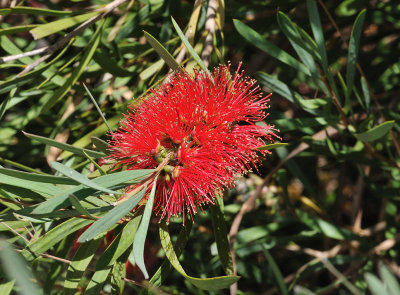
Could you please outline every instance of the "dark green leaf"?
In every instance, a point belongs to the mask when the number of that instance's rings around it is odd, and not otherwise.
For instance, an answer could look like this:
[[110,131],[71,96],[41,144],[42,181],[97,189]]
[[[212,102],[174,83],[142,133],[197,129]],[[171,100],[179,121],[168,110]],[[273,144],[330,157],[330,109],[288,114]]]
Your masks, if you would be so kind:
[[353,88],[355,75],[357,62],[357,57],[359,49],[360,40],[362,29],[366,14],[366,10],[365,9],[360,12],[355,21],[352,31],[349,43],[348,56],[347,68],[346,75],[346,83],[347,89],[346,96],[346,100],[349,100],[351,93]]
[[165,49],[163,45],[150,34],[144,30],[144,34],[146,39],[149,43],[161,57],[167,64],[171,69],[175,71],[179,71],[181,69],[179,65],[171,54]]
[[307,75],[311,75],[309,69],[299,62],[293,57],[280,48],[268,41],[255,31],[249,27],[238,20],[234,19],[234,24],[236,29],[245,39],[258,48],[280,61]]

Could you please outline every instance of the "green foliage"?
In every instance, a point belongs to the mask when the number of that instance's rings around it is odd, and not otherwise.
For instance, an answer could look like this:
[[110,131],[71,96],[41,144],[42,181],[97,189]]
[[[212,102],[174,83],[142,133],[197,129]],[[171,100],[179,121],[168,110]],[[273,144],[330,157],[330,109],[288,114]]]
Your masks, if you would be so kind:
[[[271,92],[268,122],[273,122],[283,142],[260,146],[260,150],[272,150],[259,170],[239,178],[234,189],[228,190],[196,216],[193,224],[177,218],[166,224],[151,214],[154,189],[147,200],[141,200],[156,170],[121,170],[99,160],[108,154],[107,132],[116,128],[128,106],[135,108],[150,89],[165,81],[172,70],[197,68],[209,71],[200,57],[205,45],[208,0],[192,2],[163,0],[145,1],[94,1],[21,1],[18,6],[0,8],[0,168],[1,294],[37,294],[40,285],[46,294],[154,294],[167,293],[198,294],[225,294],[231,285],[237,283],[237,294],[328,294],[399,294],[399,232],[400,145],[399,62],[400,8],[395,1],[252,1],[248,2],[219,0],[212,46],[211,64],[232,62],[232,71],[242,59],[245,73],[256,78],[266,93]],[[138,191],[125,189],[138,184]]]

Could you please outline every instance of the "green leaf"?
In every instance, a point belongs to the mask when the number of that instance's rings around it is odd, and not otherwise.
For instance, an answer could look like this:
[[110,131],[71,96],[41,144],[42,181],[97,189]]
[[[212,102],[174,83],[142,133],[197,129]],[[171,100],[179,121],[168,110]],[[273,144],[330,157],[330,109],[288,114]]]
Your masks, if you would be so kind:
[[143,215],[141,219],[140,224],[137,230],[133,244],[132,252],[135,263],[139,268],[142,272],[146,280],[149,278],[144,261],[144,248],[148,229],[150,220],[152,213],[153,204],[156,191],[157,177],[153,181],[153,186],[146,204]]
[[275,261],[275,260],[266,248],[264,244],[263,246],[263,250],[265,257],[266,257],[270,267],[271,268],[276,280],[281,294],[285,294],[283,295],[289,294],[288,289],[284,281],[284,279],[280,270],[278,266]]
[[99,138],[92,136],[91,139],[92,143],[95,145],[96,149],[105,154],[106,155],[110,154],[109,153],[109,149],[108,151],[109,145],[106,141],[105,141]]
[[190,44],[184,35],[179,26],[176,22],[172,16],[171,15],[172,22],[174,27],[178,34],[178,35],[185,46],[187,50],[192,57],[197,63],[201,68],[202,70],[206,72],[212,81],[213,81],[212,75],[205,65],[201,59]]
[[365,132],[357,134],[354,134],[355,137],[360,140],[367,142],[371,142],[376,140],[384,136],[392,129],[395,124],[394,120],[390,121],[387,121]]
[[70,194],[69,197],[70,203],[71,201],[72,206],[74,206],[77,211],[81,213],[81,214],[93,219],[95,219],[95,217],[93,217],[87,209],[82,206],[79,201],[77,197],[72,194]]
[[[85,157],[85,155],[82,150],[82,148],[73,146],[68,144],[56,141],[55,140],[40,136],[24,132],[23,132],[25,136],[26,136],[46,145],[53,146],[65,151],[71,152],[71,153]],[[107,156],[104,153],[87,149],[83,150],[90,156],[96,158],[101,158]]]
[[[15,281],[16,285],[19,286],[19,290],[18,294],[25,295],[37,295],[41,294],[40,290],[37,285],[33,284],[31,278],[34,278],[28,269],[26,263],[23,259],[6,241],[0,239],[0,259],[2,263],[2,267],[8,278]],[[6,294],[5,292],[1,294]]]
[[333,239],[342,240],[361,240],[361,237],[344,228],[340,228],[324,220],[310,215],[300,210],[296,210],[296,214],[301,220],[303,222],[308,226],[314,230],[324,235]]
[[216,242],[218,253],[224,272],[228,275],[232,275],[233,273],[232,257],[231,257],[227,231],[226,226],[224,215],[224,209],[223,207],[224,205],[222,196],[219,192],[214,199],[215,204],[211,208],[211,212],[213,225],[214,235]]
[[367,282],[369,290],[370,290],[373,295],[390,295],[390,294],[385,287],[385,285],[374,275],[370,273],[366,273],[364,276],[366,282]]
[[[70,194],[74,194],[80,200],[85,198],[92,194],[94,190],[85,188],[81,185],[67,191],[60,193],[53,198],[46,201],[42,203],[34,209],[33,214],[48,214],[60,208],[70,206],[69,197]],[[107,188],[128,182],[131,184],[136,183],[155,171],[152,169],[144,169],[142,170],[131,170],[114,173],[106,175],[100,176],[92,180],[93,182]]]
[[368,113],[370,110],[370,93],[369,91],[367,82],[365,78],[363,77],[361,77],[361,82],[362,90],[365,102],[365,106]]
[[30,7],[18,6],[16,6],[12,8],[8,8],[0,9],[0,15],[17,14],[37,15],[48,16],[61,16],[70,15],[75,12],[71,11],[63,10],[53,10],[40,8]]
[[124,227],[122,230],[112,242],[104,252],[99,259],[96,264],[96,270],[103,269],[108,266],[113,265],[116,261],[128,248],[132,246],[135,237],[141,218],[141,214],[136,214]]
[[240,21],[234,18],[233,22],[236,29],[239,33],[241,35],[250,43],[271,56],[280,61],[305,74],[311,76],[309,69],[302,64],[293,57],[283,50],[272,43],[268,41],[255,31]]
[[52,22],[46,24],[40,25],[30,31],[30,32],[35,40],[37,40],[50,35],[71,27],[81,23],[99,14],[101,12],[99,11],[95,11],[97,12],[92,12],[84,14],[71,17],[65,18]]
[[270,150],[276,148],[283,147],[281,146],[286,146],[289,144],[287,143],[275,143],[273,144],[269,144],[258,147],[257,150]]
[[99,44],[101,37],[102,26],[100,25],[92,38],[89,43],[86,47],[79,64],[70,75],[64,84],[53,93],[53,94],[48,100],[43,107],[42,112],[47,111],[53,106],[67,94],[71,88],[77,81],[91,60],[93,55]]
[[4,295],[8,295],[11,294],[12,291],[15,283],[15,279],[9,281],[8,282],[0,283],[0,294]]
[[100,244],[103,240],[103,237],[99,237],[99,238],[91,241],[86,244],[80,246],[72,259],[67,271],[66,278],[64,284],[64,294],[68,295],[69,294],[75,294],[79,283],[81,281],[83,274],[89,265],[97,250]]
[[360,40],[362,29],[366,14],[366,8],[360,12],[355,21],[352,31],[349,43],[348,56],[347,68],[346,75],[346,83],[347,89],[346,96],[346,100],[349,100],[353,88],[357,62],[357,57],[359,49]]
[[322,27],[318,10],[317,5],[315,0],[307,0],[307,5],[309,16],[310,23],[313,34],[318,48],[324,70],[326,73],[328,70],[328,62],[324,36],[323,34]]
[[391,271],[381,262],[379,267],[380,275],[384,284],[386,285],[390,295],[395,295],[400,294],[400,285],[397,279]]
[[162,246],[168,259],[174,268],[184,277],[191,283],[195,286],[200,289],[207,290],[217,290],[227,288],[234,283],[238,281],[241,277],[232,275],[230,276],[223,276],[204,279],[197,278],[188,276],[182,267],[180,263],[174,250],[168,230],[166,223],[162,222],[160,225],[160,237]]
[[2,174],[14,177],[21,179],[26,180],[43,183],[59,184],[70,185],[74,185],[78,184],[78,182],[66,177],[62,177],[50,175],[46,175],[33,173],[24,172],[12,169],[2,168],[0,168],[0,174]]
[[119,204],[111,210],[105,215],[101,218],[96,221],[79,237],[78,242],[83,243],[93,239],[100,234],[108,230],[117,223],[120,219],[126,215],[137,205],[144,195],[146,191],[146,187],[134,196]]
[[[301,37],[301,35],[297,27],[291,20],[287,15],[279,11],[277,15],[278,24],[283,32],[287,37],[298,55],[312,75],[315,77],[319,76],[317,68],[313,58],[313,56],[316,60],[320,61],[321,58],[318,53],[316,46],[310,46],[309,43],[305,42]],[[316,43],[310,42],[313,45]]]
[[36,27],[38,25],[22,25],[20,26],[15,26],[3,29],[0,29],[0,36],[3,35],[11,35],[31,30],[31,29]]
[[172,70],[177,71],[181,70],[181,68],[172,55],[165,49],[163,45],[150,34],[148,32],[144,31],[144,35],[146,39],[149,43],[161,57],[167,64]]
[[130,253],[130,251],[125,251],[124,255],[123,255],[117,259],[113,265],[111,273],[111,295],[122,295],[123,293],[124,288],[125,284],[124,278],[126,277],[126,262]]
[[96,271],[91,280],[86,288],[84,295],[97,295],[102,293],[103,286],[107,279],[111,270],[111,266],[110,266],[105,269],[100,270]]
[[94,54],[93,58],[103,69],[105,71],[110,73],[115,76],[120,77],[125,77],[132,76],[136,73],[125,69],[119,66],[116,60],[109,55],[103,54],[98,48]]
[[[18,176],[11,176],[3,174],[0,173],[0,183],[3,184],[19,187],[24,188],[29,188],[29,190],[46,194],[50,196],[59,194],[60,190],[60,189],[53,185],[48,183],[42,183],[38,182],[35,180],[29,180],[21,178]],[[4,170],[1,171],[4,172]]]
[[105,188],[102,186],[90,180],[75,170],[60,163],[58,162],[52,161],[49,163],[52,168],[70,178],[88,187],[111,194],[115,194],[118,195],[122,194],[122,193]]
[[295,104],[299,104],[306,111],[311,114],[316,115],[318,112],[308,107],[316,103],[316,102],[307,103],[308,100],[304,100],[301,95],[296,92],[292,90],[284,83],[280,81],[274,77],[266,73],[262,72],[256,72],[256,77],[259,82],[268,87],[272,89],[271,90],[285,98],[289,101]]
[[43,236],[36,240],[33,240],[22,252],[23,256],[29,261],[31,261],[36,258],[36,255],[43,253],[59,242],[67,236],[93,222],[92,220],[83,219],[79,218],[72,218],[60,224],[48,232]]

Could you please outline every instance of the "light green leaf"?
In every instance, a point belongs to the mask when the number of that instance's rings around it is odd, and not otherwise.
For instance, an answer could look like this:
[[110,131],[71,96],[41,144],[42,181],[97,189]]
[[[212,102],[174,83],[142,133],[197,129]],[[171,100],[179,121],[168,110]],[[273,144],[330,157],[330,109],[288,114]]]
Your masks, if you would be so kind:
[[201,68],[202,70],[206,72],[212,81],[213,81],[212,75],[205,65],[201,59],[190,44],[181,30],[179,26],[176,22],[173,17],[171,17],[173,25],[178,34],[178,35],[185,46],[187,50],[193,58]]
[[101,12],[97,11],[96,12],[92,12],[84,14],[66,18],[60,19],[56,21],[41,25],[38,26],[30,31],[30,32],[35,40],[37,40],[50,35],[71,27],[81,23],[99,14]]
[[162,246],[168,259],[174,268],[191,283],[195,286],[200,289],[207,290],[217,290],[227,288],[234,283],[238,281],[241,277],[232,275],[230,276],[223,276],[204,279],[197,278],[188,276],[182,267],[180,263],[174,250],[168,230],[166,223],[162,222],[160,225],[160,237]]
[[[86,155],[82,152],[82,148],[77,147],[64,143],[56,141],[55,140],[40,136],[24,132],[23,132],[25,136],[26,136],[35,140],[39,142],[47,145],[56,147],[62,150],[70,152],[77,155],[84,156]],[[83,150],[90,156],[96,158],[101,158],[107,156],[104,153],[87,149]]]
[[152,213],[153,204],[156,191],[157,177],[153,181],[153,186],[146,204],[143,215],[141,219],[140,224],[136,233],[135,238],[133,244],[132,252],[133,258],[136,264],[142,272],[146,280],[149,278],[144,262],[144,248],[149,224]]
[[233,273],[232,257],[231,257],[227,231],[226,226],[224,215],[224,210],[223,206],[224,206],[222,195],[218,192],[214,200],[215,204],[211,208],[211,212],[213,225],[214,235],[216,242],[218,253],[224,272],[228,275],[232,275]]
[[11,35],[16,34],[22,32],[28,31],[31,29],[36,27],[38,25],[22,25],[20,26],[15,26],[3,29],[0,29],[0,36],[3,35]]
[[172,55],[165,49],[163,45],[150,34],[148,32],[144,31],[144,35],[146,39],[149,43],[161,57],[167,64],[172,70],[177,71],[181,70],[181,68]]
[[370,290],[373,295],[390,295],[390,294],[385,287],[385,286],[379,279],[379,278],[374,275],[370,273],[366,273],[364,276],[366,282],[367,282],[369,290]]
[[40,290],[37,285],[33,284],[31,278],[34,278],[27,267],[27,263],[23,259],[6,241],[0,239],[0,259],[2,263],[2,267],[8,278],[15,281],[17,286],[19,286],[19,294],[24,295],[39,295],[41,294]]
[[360,140],[367,142],[371,142],[376,140],[384,136],[392,129],[395,124],[394,120],[390,121],[387,121],[365,132],[357,134],[354,134],[355,137]]
[[100,234],[108,230],[113,226],[123,217],[129,213],[139,202],[145,194],[146,188],[145,188],[134,196],[119,204],[111,210],[105,215],[101,218],[96,221],[79,237],[78,242],[83,243],[93,239]]
[[11,294],[12,291],[15,283],[15,279],[9,281],[8,282],[0,283],[0,294],[4,295],[8,295]]
[[265,52],[276,59],[309,76],[311,75],[309,69],[302,64],[293,57],[283,50],[267,40],[255,31],[240,21],[234,18],[233,22],[236,29],[239,33],[241,35],[248,41],[253,45]]
[[69,197],[69,199],[71,203],[75,208],[75,209],[83,215],[84,215],[90,218],[95,219],[95,217],[94,217],[89,213],[87,209],[82,206],[79,201],[77,197],[72,194],[70,194]]
[[362,29],[366,14],[366,8],[360,12],[355,21],[352,31],[349,43],[348,56],[346,75],[346,83],[347,89],[346,96],[346,100],[349,100],[351,93],[353,89],[355,75],[357,62],[357,57],[359,49],[360,40]]
[[110,154],[109,153],[109,149],[108,151],[109,145],[106,141],[105,141],[97,137],[92,136],[91,139],[92,143],[95,145],[96,149],[105,154],[106,155]]
[[88,187],[101,191],[112,194],[120,195],[122,193],[105,188],[102,186],[90,180],[75,170],[60,163],[59,162],[51,161],[50,166],[57,171],[74,180]]
[[32,173],[24,172],[12,169],[2,168],[0,168],[0,174],[3,174],[22,179],[32,181],[44,183],[60,184],[71,185],[75,185],[78,183],[75,181],[70,179],[70,178],[54,176],[52,175],[47,175]]

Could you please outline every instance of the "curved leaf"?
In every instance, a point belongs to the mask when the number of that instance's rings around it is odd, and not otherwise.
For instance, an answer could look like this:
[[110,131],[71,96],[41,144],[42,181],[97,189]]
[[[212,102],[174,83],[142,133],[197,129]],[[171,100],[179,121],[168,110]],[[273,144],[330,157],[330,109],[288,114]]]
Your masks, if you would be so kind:
[[156,190],[157,178],[156,176],[153,183],[153,186],[146,204],[142,218],[134,239],[132,253],[135,263],[139,268],[142,272],[146,280],[149,278],[144,262],[144,248],[149,224],[152,213],[153,204]]
[[354,134],[356,138],[363,141],[370,142],[374,141],[382,137],[388,133],[393,127],[395,125],[395,121],[393,120],[391,121],[387,121],[365,132],[357,134]]
[[207,290],[217,290],[227,288],[234,283],[238,281],[241,277],[232,275],[228,276],[223,276],[204,279],[197,278],[188,276],[182,267],[180,263],[174,250],[168,230],[166,223],[162,222],[160,225],[160,237],[162,246],[168,259],[174,268],[191,283],[200,289]]

